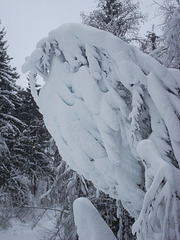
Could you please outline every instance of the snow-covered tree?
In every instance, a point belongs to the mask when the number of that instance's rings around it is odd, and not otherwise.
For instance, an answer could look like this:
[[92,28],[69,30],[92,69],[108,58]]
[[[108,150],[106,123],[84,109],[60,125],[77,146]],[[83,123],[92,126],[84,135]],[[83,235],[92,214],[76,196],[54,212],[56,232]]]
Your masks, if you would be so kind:
[[159,41],[159,45],[155,51],[151,52],[151,55],[161,63],[167,67],[170,67],[180,69],[180,47],[179,49],[180,43],[179,37],[180,33],[180,4],[179,0],[164,0],[161,4],[155,1],[157,8],[162,16],[162,24],[160,25],[162,28],[162,36],[160,36]]
[[[51,32],[48,37],[39,42],[36,49],[26,61],[22,68],[24,72],[30,71],[31,91],[39,106],[48,129],[54,138],[62,157],[70,167],[94,183],[96,187],[117,200],[121,199],[123,205],[136,220],[132,230],[140,240],[149,239],[180,239],[179,225],[180,191],[179,185],[180,177],[179,167],[180,163],[180,120],[179,99],[180,85],[179,78],[180,74],[178,70],[167,69],[151,57],[141,52],[135,47],[127,44],[112,34],[79,24],[66,24]],[[38,96],[35,87],[35,76],[39,73],[44,76],[45,83]],[[42,63],[47,46],[48,50],[46,72],[43,71]]]
[[19,76],[16,71],[16,69],[11,67],[10,63],[11,59],[7,52],[7,42],[5,39],[5,29],[1,27],[0,34],[0,160],[0,186],[6,182],[10,174],[10,151],[12,147],[16,137],[19,133],[19,126],[22,126],[23,124],[15,115],[16,106],[20,105],[20,100],[17,95],[19,90],[16,84],[16,80],[17,80]]
[[[15,68],[12,68],[10,64],[11,59],[7,52],[7,42],[5,39],[5,35],[6,33],[4,28],[1,28],[0,33],[0,204],[1,208],[0,219],[0,228],[3,227],[4,228],[8,226],[8,221],[13,211],[13,204],[15,204],[19,201],[23,194],[18,194],[24,191],[26,187],[24,182],[22,178],[18,178],[18,174],[16,170],[16,166],[17,160],[13,154],[13,150],[12,150],[21,131],[26,125],[19,119],[16,109],[20,107],[22,102],[18,95],[20,90],[20,88],[16,85],[16,81],[19,76]],[[12,200],[14,196],[15,201]]]
[[166,66],[169,66],[180,69],[180,23],[180,2],[178,1],[169,1],[163,9],[165,12],[164,11],[165,18],[163,35],[165,40],[165,44],[167,48],[167,55],[165,61]]
[[125,0],[99,0],[97,7],[97,9],[93,11],[86,15],[83,11],[81,14],[82,23],[93,27],[113,33],[116,36],[122,39],[130,40],[132,38],[137,37],[138,32],[139,28],[139,24],[144,18],[141,12],[140,11],[139,4],[137,3],[133,3],[133,1]]
[[[52,156],[47,150],[49,146],[49,142],[51,138],[44,124],[42,115],[40,113],[37,106],[32,97],[29,89],[25,90],[21,90],[19,94],[23,102],[21,106],[18,109],[18,115],[21,120],[27,125],[23,128],[13,148],[13,153],[17,160],[16,166],[18,167],[20,171],[26,175],[30,180],[29,186],[34,197],[42,193],[37,193],[46,190],[46,183],[51,176],[50,164]],[[45,188],[39,189],[42,184]]]
[[[56,146],[52,141],[48,150],[54,156],[52,163],[54,170],[54,174],[51,179],[54,179],[49,187],[46,192],[41,195],[40,200],[46,204],[43,206],[48,206],[54,209],[58,209],[55,213],[53,219],[54,223],[53,228],[47,230],[47,239],[58,238],[74,240],[78,239],[77,238],[77,233],[76,228],[74,223],[73,212],[73,203],[77,198],[81,197],[85,197],[89,198],[94,205],[99,211],[101,215],[111,229],[115,235],[118,235],[119,227],[119,220],[117,216],[117,209],[116,202],[113,198],[108,197],[102,192],[97,193],[92,183],[86,180],[75,172],[71,170],[67,164],[62,160],[57,151],[58,151]],[[125,230],[124,223],[125,225],[126,219],[122,225],[123,232]],[[118,215],[125,215],[120,211],[118,211]]]
[[[138,36],[139,24],[145,17],[140,11],[139,4],[132,1],[122,0],[99,0],[97,7],[97,9],[89,13],[90,14],[81,13],[81,20],[83,24],[95,27],[99,29],[107,31],[124,40],[130,42],[133,40],[135,40],[142,44],[142,40]],[[126,219],[128,223],[133,223],[133,220],[129,221],[130,218],[125,210],[123,210],[123,215],[119,215],[120,221],[124,223],[120,226],[121,231],[120,229],[121,237],[119,233],[119,239],[124,239],[123,235],[124,229],[123,225],[126,221]],[[125,224],[126,232],[131,232],[131,224]],[[129,234],[129,239],[133,239],[132,234]],[[105,197],[101,199],[103,205]],[[129,231],[127,230],[127,226],[129,226]],[[127,216],[124,216],[126,212]],[[127,236],[126,234],[126,239],[128,239]]]

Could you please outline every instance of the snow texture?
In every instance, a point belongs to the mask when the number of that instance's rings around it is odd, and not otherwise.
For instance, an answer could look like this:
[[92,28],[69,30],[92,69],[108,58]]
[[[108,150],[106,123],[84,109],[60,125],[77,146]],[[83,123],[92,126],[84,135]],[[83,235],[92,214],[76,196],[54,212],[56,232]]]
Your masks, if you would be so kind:
[[[23,73],[30,71],[31,91],[43,115],[47,128],[56,141],[60,154],[70,167],[94,183],[96,187],[116,199],[121,199],[124,206],[136,220],[134,229],[139,239],[180,239],[178,230],[180,213],[179,203],[180,195],[179,186],[176,182],[179,178],[180,150],[180,74],[178,70],[167,69],[151,57],[142,53],[135,47],[127,44],[109,33],[79,24],[65,24],[50,32],[48,37],[43,39],[38,43],[35,51],[27,58],[23,68]],[[35,86],[35,78],[37,74],[43,77],[45,82],[38,96]],[[173,225],[168,221],[173,218]],[[155,228],[152,222],[157,223]]]
[[79,240],[116,240],[116,239],[110,228],[108,227],[106,223],[101,217],[98,211],[97,210],[87,198],[79,198],[74,201],[73,206],[74,217],[75,223],[77,227],[77,232],[79,236]]
[[[38,240],[41,238],[39,238],[42,234],[38,228],[38,230],[36,229],[31,230],[29,226],[26,224],[19,223],[19,221],[13,221],[13,225],[10,229],[6,230],[0,232],[0,239],[3,240],[25,240],[23,239],[30,240]],[[42,229],[41,230],[42,232]]]

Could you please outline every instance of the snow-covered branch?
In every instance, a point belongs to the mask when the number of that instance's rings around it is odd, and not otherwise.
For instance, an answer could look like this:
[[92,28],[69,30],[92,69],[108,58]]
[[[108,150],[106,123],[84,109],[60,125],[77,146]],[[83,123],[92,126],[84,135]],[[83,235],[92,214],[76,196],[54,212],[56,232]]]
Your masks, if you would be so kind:
[[[180,97],[180,74],[178,70],[167,69],[150,56],[142,53],[135,47],[127,44],[107,32],[84,26],[80,24],[66,24],[50,32],[48,37],[38,43],[37,48],[27,60],[23,67],[24,72],[30,70],[33,82],[38,71],[44,74],[45,83],[38,96],[35,89],[35,81],[32,85],[32,93],[35,97],[42,113],[47,127],[55,140],[61,155],[71,168],[87,179],[92,181],[98,189],[103,191],[117,200],[121,199],[123,205],[136,220],[134,227],[139,239],[175,239],[168,237],[176,236],[178,240],[179,196],[179,186],[176,182],[179,178],[180,154]],[[172,219],[174,227],[168,224]],[[170,236],[168,231],[173,232]]]

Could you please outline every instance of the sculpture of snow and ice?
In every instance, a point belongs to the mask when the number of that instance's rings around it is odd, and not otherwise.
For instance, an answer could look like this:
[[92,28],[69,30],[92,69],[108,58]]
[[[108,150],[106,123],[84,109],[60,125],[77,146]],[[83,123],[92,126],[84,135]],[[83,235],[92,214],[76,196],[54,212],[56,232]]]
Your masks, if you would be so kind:
[[[23,66],[23,73],[30,71],[31,91],[43,115],[47,128],[56,141],[60,154],[70,167],[89,180],[93,182],[96,187],[116,199],[121,199],[124,206],[136,220],[133,229],[139,239],[180,239],[180,173],[179,169],[180,163],[180,74],[178,70],[167,69],[151,57],[142,53],[135,47],[127,44],[109,33],[79,24],[65,24],[50,32],[48,37],[41,40],[34,51]],[[42,76],[45,82],[38,95],[35,88],[36,75]]]

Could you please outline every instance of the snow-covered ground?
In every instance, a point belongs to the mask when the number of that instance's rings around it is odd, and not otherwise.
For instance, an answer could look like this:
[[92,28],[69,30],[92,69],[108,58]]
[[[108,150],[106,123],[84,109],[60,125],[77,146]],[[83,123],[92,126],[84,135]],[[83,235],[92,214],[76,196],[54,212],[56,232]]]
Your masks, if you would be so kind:
[[3,240],[40,240],[40,238],[41,234],[40,229],[35,229],[31,230],[29,225],[27,224],[23,224],[18,221],[16,223],[14,220],[14,225],[13,227],[8,229],[9,230],[0,231],[0,239]]
[[53,211],[47,211],[40,220],[36,222],[36,216],[35,219],[30,219],[25,223],[22,222],[18,219],[17,218],[11,219],[9,228],[5,230],[1,230],[0,233],[0,240],[43,240],[47,239],[48,233],[50,233],[52,230],[54,226],[52,222],[53,218]]

